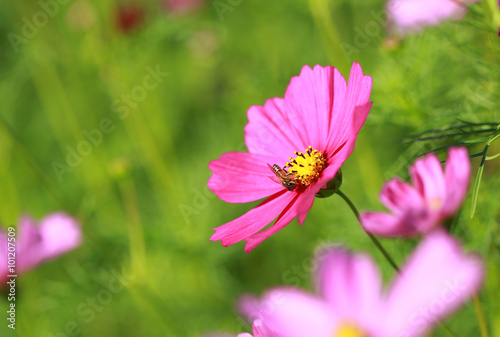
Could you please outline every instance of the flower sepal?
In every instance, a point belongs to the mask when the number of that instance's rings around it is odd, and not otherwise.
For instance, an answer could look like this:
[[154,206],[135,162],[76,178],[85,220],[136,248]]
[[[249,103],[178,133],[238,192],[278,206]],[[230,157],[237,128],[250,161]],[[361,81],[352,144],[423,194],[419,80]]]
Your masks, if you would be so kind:
[[322,188],[319,192],[315,194],[316,197],[321,198],[326,198],[331,196],[337,192],[340,188],[342,184],[342,173],[340,168],[336,173],[335,177],[326,184],[326,188]]

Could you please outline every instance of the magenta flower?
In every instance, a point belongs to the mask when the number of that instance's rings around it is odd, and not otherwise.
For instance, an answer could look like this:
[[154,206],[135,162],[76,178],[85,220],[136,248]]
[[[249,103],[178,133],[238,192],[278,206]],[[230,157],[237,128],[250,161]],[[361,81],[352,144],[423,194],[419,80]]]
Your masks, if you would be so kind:
[[[304,66],[299,76],[292,78],[283,98],[271,98],[262,106],[252,106],[248,111],[249,122],[245,128],[245,142],[249,152],[231,152],[223,154],[220,159],[210,162],[209,167],[213,173],[208,182],[208,187],[222,200],[232,203],[245,203],[268,197],[265,201],[239,218],[214,229],[216,233],[211,237],[212,241],[221,240],[224,247],[243,240],[248,241],[244,250],[248,253],[269,236],[281,229],[297,217],[300,224],[304,222],[308,211],[312,206],[316,193],[335,177],[341,166],[353,151],[357,135],[365,120],[371,107],[370,97],[372,78],[364,75],[359,64],[354,63],[351,69],[348,86],[338,70],[330,66],[324,67],[317,65],[312,69],[308,66]],[[276,218],[274,225],[261,231]]]
[[279,288],[269,291],[260,299],[245,297],[240,303],[240,308],[247,317],[254,320],[254,335],[269,337],[301,337],[305,336],[324,337],[404,337],[412,337],[425,336],[434,325],[457,309],[479,290],[484,276],[483,264],[480,258],[472,254],[464,254],[455,240],[445,232],[438,230],[425,237],[392,283],[387,292],[382,289],[382,278],[373,260],[368,255],[353,255],[339,247],[326,250],[317,256],[318,267],[316,272],[318,295],[310,294],[298,289],[290,288]]
[[404,35],[410,32],[420,30],[426,26],[434,26],[439,24],[445,20],[457,20],[461,19],[465,16],[469,2],[477,2],[479,0],[389,0],[386,6],[388,19],[394,30]]
[[422,159],[418,159],[410,169],[410,173],[413,186],[397,178],[391,180],[385,184],[379,197],[382,203],[390,210],[392,214],[376,212],[362,212],[360,222],[365,230],[374,234],[382,236],[412,236],[425,233],[440,225],[445,221],[453,217],[461,205],[468,191],[470,170],[470,161],[466,148],[452,148],[449,150],[444,173],[439,160],[435,154],[429,154]]
[[6,276],[13,273],[8,270],[8,258],[13,255],[8,255],[8,239],[14,237],[15,241],[9,241],[11,243],[15,244],[15,275],[22,274],[32,269],[42,263],[55,258],[79,246],[81,241],[81,230],[77,221],[65,213],[52,213],[41,220],[38,227],[34,220],[27,216],[23,216],[15,232],[15,236],[8,235],[4,232],[0,232],[0,279],[4,280]]

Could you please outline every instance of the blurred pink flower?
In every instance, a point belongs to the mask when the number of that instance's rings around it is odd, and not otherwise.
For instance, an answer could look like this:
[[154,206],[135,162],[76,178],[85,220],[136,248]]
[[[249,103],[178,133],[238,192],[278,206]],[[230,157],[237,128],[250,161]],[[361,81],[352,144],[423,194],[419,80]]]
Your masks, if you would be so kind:
[[[15,275],[22,274],[47,261],[55,258],[79,246],[81,242],[81,230],[77,221],[65,213],[52,213],[41,220],[38,227],[34,220],[27,216],[23,216],[15,232],[15,241],[9,241],[15,244]],[[8,238],[12,238],[3,232],[0,232],[0,268],[2,283],[7,275],[12,274],[8,269]]]
[[479,290],[484,276],[484,268],[480,258],[472,254],[464,254],[456,241],[444,231],[438,230],[425,237],[386,291],[382,290],[382,278],[373,260],[367,255],[354,255],[338,247],[325,250],[317,256],[318,267],[316,273],[319,295],[311,294],[295,288],[279,288],[266,292],[261,299],[248,296],[240,300],[240,309],[250,320],[254,320],[254,336],[277,337],[301,337],[305,336],[326,337],[354,336],[359,337],[412,337],[425,336],[434,325],[457,309]]
[[[242,216],[217,228],[210,240],[214,241],[221,240],[224,247],[243,240],[248,241],[244,250],[248,253],[269,236],[281,229],[297,217],[300,224],[304,222],[308,211],[312,206],[316,193],[335,177],[341,166],[353,151],[357,135],[369,113],[372,104],[369,100],[372,81],[371,76],[364,76],[360,64],[354,63],[351,69],[348,86],[338,70],[331,66],[323,67],[317,65],[312,69],[308,66],[304,66],[299,76],[292,78],[284,97],[268,99],[264,106],[252,106],[248,111],[248,123],[245,128],[245,142],[249,152],[231,152],[223,154],[220,159],[210,162],[209,167],[213,173],[208,182],[208,187],[221,199],[230,203],[246,203],[270,196],[259,205]],[[282,176],[287,176],[280,182],[274,177],[275,173],[269,168],[273,163]],[[273,226],[261,231],[277,218]]]
[[178,14],[182,14],[195,11],[201,8],[205,1],[206,0],[163,0],[163,3],[165,8],[169,13]]
[[[498,35],[499,37],[500,35],[500,28],[499,26]],[[498,0],[498,5],[500,9],[500,0]]]
[[480,0],[389,0],[386,5],[387,15],[392,29],[404,35],[412,31],[417,31],[426,26],[432,26],[437,25],[443,21],[448,19],[457,20],[463,18],[466,14],[468,3]]
[[422,159],[418,159],[410,169],[410,173],[413,186],[397,178],[391,180],[385,184],[379,197],[381,201],[392,213],[372,212],[362,212],[360,222],[365,230],[374,234],[382,236],[411,236],[426,233],[438,226],[448,219],[452,218],[461,205],[468,191],[470,170],[470,161],[466,148],[451,148],[448,153],[444,173],[439,160],[435,154],[429,154]]

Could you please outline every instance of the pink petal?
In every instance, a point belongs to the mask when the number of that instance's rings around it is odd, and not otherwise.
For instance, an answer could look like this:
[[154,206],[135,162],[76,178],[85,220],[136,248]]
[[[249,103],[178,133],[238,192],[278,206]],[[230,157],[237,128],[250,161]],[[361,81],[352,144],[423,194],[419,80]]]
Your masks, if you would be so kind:
[[341,109],[335,111],[332,117],[332,121],[330,125],[328,143],[328,152],[332,152],[336,148],[350,138],[353,143],[357,133],[363,124],[371,107],[368,101],[371,92],[372,80],[370,76],[364,76],[361,68],[359,64],[355,62],[351,68],[348,84]]
[[263,336],[298,337],[310,336],[319,337],[331,337],[333,332],[337,329],[338,318],[326,302],[318,298],[298,290],[282,288],[267,292],[263,298],[260,305],[262,318],[262,324]]
[[314,202],[316,192],[312,189],[309,189],[302,193],[302,195],[300,201],[298,201],[297,209],[297,213],[298,221],[300,225],[303,225],[309,210],[311,209]]
[[17,269],[19,273],[25,273],[41,263],[44,257],[42,253],[43,249],[43,241],[39,227],[31,217],[27,216],[22,216],[19,223],[17,230],[18,237],[16,239],[17,244],[16,261]]
[[409,170],[413,184],[424,197],[428,205],[432,206],[434,204],[438,205],[443,201],[446,194],[446,186],[444,174],[438,157],[433,152],[420,159],[417,159],[413,165]]
[[276,175],[268,168],[267,163],[274,165],[274,159],[268,156],[258,155],[241,152],[230,152],[222,155],[219,160],[214,160],[209,163],[209,168],[213,173],[208,182],[208,188],[224,201],[234,203],[243,203],[258,200],[273,194],[286,189],[278,183],[270,179]]
[[245,239],[259,231],[269,224],[288,207],[291,202],[296,198],[298,194],[294,192],[288,192],[286,189],[273,195],[259,205],[240,217],[214,229],[216,233],[214,233],[210,239],[212,241],[216,241],[221,240],[222,245],[226,247]]
[[1,281],[0,289],[5,283],[6,275],[10,274],[8,271],[8,244],[7,237],[6,233],[0,231],[0,283]]
[[426,206],[422,197],[412,186],[398,178],[395,178],[384,184],[379,198],[383,205],[396,215],[403,214],[407,210],[413,208],[422,208]]
[[421,29],[425,26],[433,26],[438,24],[444,20],[451,19],[460,19],[466,14],[466,6],[460,5],[457,1],[451,0],[390,0],[387,5],[388,18],[394,25],[396,30],[404,34]]
[[297,215],[297,206],[301,201],[303,195],[295,192],[295,196],[281,213],[279,217],[274,224],[270,227],[260,232],[246,238],[247,243],[245,246],[245,252],[248,253],[270,236],[274,234],[290,223]]
[[448,157],[445,166],[446,196],[442,206],[442,211],[445,217],[452,217],[456,212],[465,198],[469,187],[470,173],[470,161],[467,149],[464,147],[459,148],[451,148],[448,153]]
[[63,254],[78,247],[81,243],[82,236],[80,226],[78,222],[67,214],[61,213],[53,213],[42,219],[40,227],[40,234],[42,238],[43,250],[39,253],[46,259],[51,259]]
[[314,148],[321,149],[325,147],[330,124],[332,120],[332,112],[335,100],[340,100],[339,105],[343,99],[343,95],[337,97],[335,89],[343,87],[343,80],[340,75],[335,76],[336,69],[330,66],[324,67],[317,65],[312,69],[308,66],[303,67],[300,75],[292,78],[284,96],[286,110],[290,120],[298,131],[298,136],[306,147],[310,145]]
[[420,233],[420,228],[421,222],[416,223],[409,216],[399,217],[387,213],[371,212],[362,212],[360,216],[360,220],[362,227],[368,232],[380,236],[394,237],[401,236],[407,237],[416,235]]
[[332,247],[321,252],[317,257],[318,267],[316,273],[317,282],[320,293],[330,304],[334,311],[340,314],[343,320],[350,321],[366,327],[371,326],[381,318],[378,316],[384,314],[381,310],[381,278],[375,264],[368,255],[353,255],[341,248],[337,247]]
[[20,272],[25,272],[45,261],[53,259],[65,253],[78,247],[81,242],[81,232],[80,227],[76,220],[64,213],[54,213],[47,216],[41,221],[40,225],[35,227],[33,220],[27,217],[22,218],[19,228],[19,256],[18,265]]
[[303,143],[298,132],[284,109],[284,100],[280,98],[274,98],[266,101],[265,106],[252,106],[248,111],[248,117],[249,121],[245,128],[245,143],[250,153],[261,154],[276,158],[278,165],[283,166],[290,156],[294,156],[294,151],[304,151],[310,144]]
[[42,239],[40,235],[38,226],[33,218],[27,215],[23,215],[19,221],[19,225],[17,229],[18,235],[16,239],[17,241],[18,252],[24,252],[28,250],[32,247],[39,245]]
[[245,320],[252,322],[257,319],[261,318],[260,311],[260,300],[256,297],[252,295],[242,295],[237,302],[237,306],[238,312],[244,316]]
[[358,106],[354,109],[353,116],[353,124],[352,128],[353,134],[357,135],[364,124],[367,118],[371,108],[373,104],[373,102],[368,102],[368,103]]
[[479,257],[471,254],[464,254],[459,245],[452,237],[442,230],[438,230],[425,237],[404,267],[391,288],[387,301],[387,307],[385,311],[385,336],[398,336],[402,335],[410,337],[423,336],[431,327],[454,311],[479,290],[484,276],[484,267]]

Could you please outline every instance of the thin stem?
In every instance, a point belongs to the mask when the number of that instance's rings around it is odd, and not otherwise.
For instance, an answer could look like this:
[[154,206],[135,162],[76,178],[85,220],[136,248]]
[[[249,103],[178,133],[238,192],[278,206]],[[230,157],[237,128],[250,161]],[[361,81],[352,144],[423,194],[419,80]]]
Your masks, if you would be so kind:
[[[379,250],[384,256],[391,266],[399,273],[399,268],[392,258],[382,245],[378,239],[371,233],[367,231],[366,232],[372,241]],[[350,208],[353,212],[359,222],[360,220],[360,216],[358,211],[355,206],[352,202],[342,191],[338,190],[336,193],[346,201]]]
[[415,139],[430,133],[443,132],[456,129],[472,128],[473,127],[495,126],[495,127],[499,124],[497,123],[483,123],[479,124],[467,124],[457,125],[449,127],[443,128],[439,128],[427,130],[417,134],[412,134],[402,138],[402,140],[407,139],[411,139],[411,138]]
[[489,337],[486,322],[482,308],[482,307],[477,295],[474,295],[473,298],[474,305],[476,312],[482,337]]
[[314,20],[321,34],[330,58],[332,62],[335,62],[336,68],[342,72],[340,73],[348,72],[350,68],[350,62],[346,56],[341,46],[342,44],[338,29],[332,20],[331,13],[328,1],[320,0],[309,0],[309,6]]
[[480,133],[486,133],[491,132],[497,130],[495,129],[484,129],[482,130],[476,130],[464,132],[460,132],[445,134],[433,136],[418,138],[410,140],[404,142],[405,144],[408,143],[419,141],[423,141],[437,139],[451,137],[466,135]]

